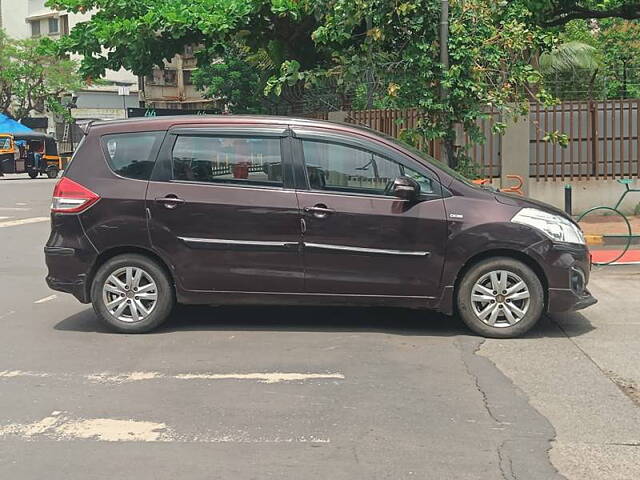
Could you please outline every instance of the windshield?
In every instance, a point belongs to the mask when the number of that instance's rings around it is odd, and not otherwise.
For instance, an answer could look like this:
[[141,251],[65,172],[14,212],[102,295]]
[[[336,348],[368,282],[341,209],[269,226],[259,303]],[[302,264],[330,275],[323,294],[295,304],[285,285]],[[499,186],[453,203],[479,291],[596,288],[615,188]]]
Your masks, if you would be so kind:
[[471,187],[480,188],[479,186],[473,183],[466,177],[442,162],[436,159],[430,155],[399,139],[377,132],[375,132],[379,135],[400,145],[436,168],[441,170],[460,181]]
[[11,147],[11,138],[9,137],[0,137],[0,150],[9,150]]
[[437,160],[429,154],[422,151],[404,141],[377,131],[376,134],[405,148],[436,168],[445,172],[466,185],[476,188],[483,188],[474,183],[466,177],[449,166],[439,160]]

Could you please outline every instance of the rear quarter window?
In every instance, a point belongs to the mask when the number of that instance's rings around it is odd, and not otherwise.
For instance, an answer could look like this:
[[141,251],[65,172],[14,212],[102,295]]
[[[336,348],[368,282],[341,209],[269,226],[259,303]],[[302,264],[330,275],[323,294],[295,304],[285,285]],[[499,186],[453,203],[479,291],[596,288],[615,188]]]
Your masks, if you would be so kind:
[[109,165],[113,172],[123,177],[142,180],[149,180],[154,166],[158,149],[163,137],[164,132],[140,132],[138,133],[127,133],[106,135],[102,137],[102,145],[105,156]]

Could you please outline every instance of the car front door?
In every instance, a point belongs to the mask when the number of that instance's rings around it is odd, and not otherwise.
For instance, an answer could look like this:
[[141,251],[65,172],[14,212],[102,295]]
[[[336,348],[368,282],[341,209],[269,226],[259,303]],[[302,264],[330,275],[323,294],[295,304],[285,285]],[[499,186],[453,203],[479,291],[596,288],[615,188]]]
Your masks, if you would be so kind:
[[[305,272],[305,291],[314,294],[437,297],[444,258],[444,248],[447,232],[442,192],[437,176],[427,168],[406,157],[384,149],[377,144],[324,135],[309,129],[296,131],[296,177],[306,177],[302,187],[297,193],[304,220],[303,244]],[[404,201],[389,194],[389,185],[397,176],[411,176],[421,184],[421,197],[415,202]]]
[[214,128],[183,128],[170,131],[164,143],[147,191],[147,203],[151,241],[155,249],[171,263],[183,289],[201,292],[301,292],[303,288],[303,275],[300,250],[300,216],[295,192],[291,185],[290,166],[287,155],[289,139],[285,128],[267,129],[250,128],[236,129]]

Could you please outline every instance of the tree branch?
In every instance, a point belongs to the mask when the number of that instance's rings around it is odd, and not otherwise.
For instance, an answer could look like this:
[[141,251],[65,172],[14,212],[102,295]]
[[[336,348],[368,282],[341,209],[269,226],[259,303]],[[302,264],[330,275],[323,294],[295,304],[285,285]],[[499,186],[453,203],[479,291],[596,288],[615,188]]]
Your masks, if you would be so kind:
[[591,19],[618,18],[631,20],[640,18],[640,1],[635,3],[627,4],[614,8],[606,10],[598,10],[585,8],[575,4],[568,6],[559,6],[555,9],[549,12],[550,20],[542,23],[547,27],[560,26],[565,24],[572,20],[579,19]]

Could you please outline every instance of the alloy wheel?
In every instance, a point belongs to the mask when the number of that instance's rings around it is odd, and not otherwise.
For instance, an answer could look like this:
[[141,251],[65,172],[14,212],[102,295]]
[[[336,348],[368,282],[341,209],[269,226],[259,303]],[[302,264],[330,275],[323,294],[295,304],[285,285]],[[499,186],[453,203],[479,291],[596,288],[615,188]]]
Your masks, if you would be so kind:
[[133,323],[142,321],[152,313],[158,301],[158,291],[156,283],[150,275],[143,268],[129,266],[120,268],[109,275],[103,286],[103,301],[110,314],[122,322]]
[[483,275],[474,285],[471,292],[471,302],[473,310],[478,319],[489,326],[503,328],[513,326],[523,319],[528,311],[531,300],[528,286],[517,274],[504,270],[496,270]]

